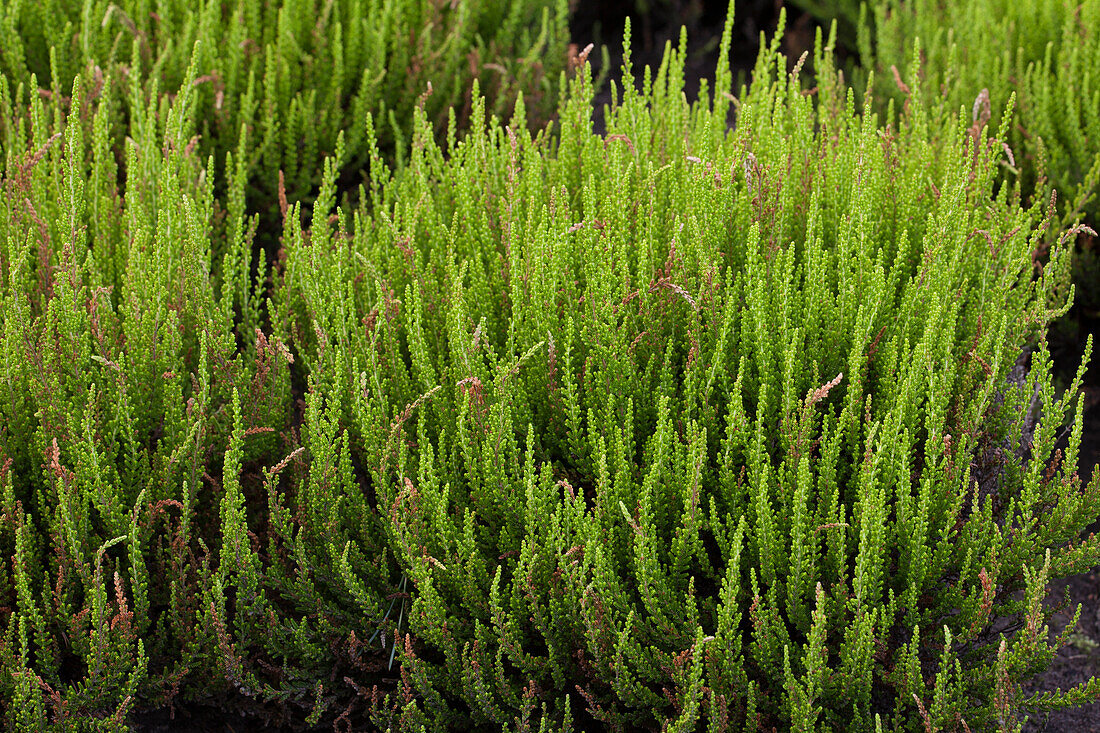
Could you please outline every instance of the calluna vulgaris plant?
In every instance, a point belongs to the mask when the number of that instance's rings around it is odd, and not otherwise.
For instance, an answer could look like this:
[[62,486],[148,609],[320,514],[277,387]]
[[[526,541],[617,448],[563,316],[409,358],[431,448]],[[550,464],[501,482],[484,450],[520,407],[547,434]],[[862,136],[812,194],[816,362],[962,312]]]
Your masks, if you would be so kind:
[[[87,96],[99,96],[105,74],[143,87],[140,99],[167,102],[163,92],[177,90],[186,77],[196,86],[194,131],[203,160],[212,152],[225,174],[219,181],[247,178],[252,209],[261,214],[274,209],[280,176],[292,198],[308,197],[317,189],[322,158],[334,154],[338,133],[345,133],[343,166],[356,184],[368,152],[362,120],[368,112],[377,119],[377,135],[388,157],[402,156],[417,98],[426,94],[424,106],[437,130],[444,130],[452,106],[462,122],[468,116],[470,80],[479,79],[496,112],[510,111],[521,89],[539,119],[552,113],[559,72],[566,66],[567,6],[565,0],[480,0],[476,2],[334,0],[217,0],[157,2],[89,0],[48,3],[16,2],[0,5],[0,70],[13,86],[23,82],[26,94],[67,94],[67,84],[76,74],[84,74]],[[231,217],[239,216],[244,200],[228,199]],[[31,75],[52,84],[42,91],[29,84]],[[126,94],[112,101],[134,116]],[[200,73],[191,79],[185,75],[191,63]],[[122,140],[124,125],[111,131]]]
[[952,117],[962,106],[969,110],[975,128],[999,117],[1015,99],[1016,119],[1006,138],[1010,153],[1002,164],[1002,177],[1010,182],[1020,178],[1026,190],[1048,198],[1057,191],[1059,216],[1053,236],[1068,228],[1078,234],[1073,280],[1078,284],[1079,304],[1093,314],[1099,309],[1095,227],[1100,225],[1100,81],[1095,60],[1100,57],[1100,3],[1093,0],[1036,0],[1021,3],[996,0],[942,3],[906,0],[880,0],[868,4],[860,29],[858,44],[863,65],[876,71],[879,98],[902,102],[909,88],[899,81],[920,56],[919,84],[944,103],[941,109]]
[[1033,0],[1029,2],[989,1],[940,3],[923,0],[877,0],[866,6],[858,42],[862,63],[878,75],[876,89],[884,98],[904,99],[910,88],[900,79],[909,77],[920,61],[919,85],[945,102],[944,110],[952,116],[965,106],[977,127],[997,118],[1015,101],[1016,119],[1005,140],[1012,152],[1002,164],[1008,181],[1022,176],[1025,185],[1049,196],[1051,186],[1059,192],[1061,221],[1066,226],[1082,219],[1096,227],[1100,217],[1096,194],[1100,179],[1100,83],[1095,60],[1100,57],[1100,3],[1095,0]]
[[689,106],[682,95],[684,43],[636,80],[628,63],[601,137],[590,130],[592,84],[582,55],[568,77],[554,126],[532,134],[523,97],[506,125],[475,90],[468,133],[437,135],[425,104],[414,108],[412,140],[400,169],[387,165],[374,114],[362,118],[368,178],[355,205],[337,202],[348,137],[338,133],[310,211],[283,190],[280,255],[250,276],[244,241],[218,222],[223,201],[245,200],[245,175],[219,176],[215,157],[201,155],[202,52],[196,52],[173,97],[149,97],[139,75],[78,76],[67,99],[0,77],[0,139],[3,145],[0,281],[4,374],[0,444],[0,696],[11,728],[125,727],[141,709],[214,701],[276,722],[394,730],[755,729],[1011,730],[1022,716],[1096,697],[1100,683],[1028,696],[1021,688],[1065,639],[1048,640],[1046,582],[1100,561],[1100,541],[1077,535],[1096,516],[1100,479],[1083,486],[1075,468],[1082,427],[1077,387],[1056,395],[1043,334],[1071,297],[1065,248],[1039,256],[1054,209],[997,180],[1011,115],[996,128],[935,124],[914,73],[902,114],[859,112],[819,38],[812,95],[773,45],[762,52],[750,87],[733,96],[727,65]]
[[[470,114],[470,80],[479,78],[496,112],[510,111],[521,93],[538,121],[551,115],[559,74],[566,64],[567,4],[550,0],[437,3],[420,0],[394,2],[291,0],[276,2],[209,0],[205,2],[121,2],[4,3],[0,8],[0,67],[15,103],[26,103],[34,96],[56,97],[64,112],[70,108],[66,84],[83,73],[85,98],[116,111],[103,119],[105,142],[121,159],[127,135],[163,136],[171,95],[185,82],[193,85],[191,136],[183,145],[194,148],[202,165],[213,154],[216,170],[211,271],[233,295],[237,330],[248,339],[259,324],[258,302],[248,299],[252,279],[275,254],[280,200],[313,200],[325,159],[340,150],[344,189],[352,189],[362,177],[371,145],[380,145],[385,158],[402,160],[417,100],[441,135],[453,114],[463,125]],[[362,120],[371,113],[378,133],[369,140]]]

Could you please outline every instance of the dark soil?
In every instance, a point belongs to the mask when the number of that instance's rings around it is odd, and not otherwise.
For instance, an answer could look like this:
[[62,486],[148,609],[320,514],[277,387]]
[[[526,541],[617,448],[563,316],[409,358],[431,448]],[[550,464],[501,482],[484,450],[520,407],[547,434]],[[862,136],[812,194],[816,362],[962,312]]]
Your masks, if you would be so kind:
[[[1060,650],[1051,666],[1030,685],[1027,693],[1064,691],[1088,681],[1091,677],[1100,675],[1100,568],[1088,573],[1052,583],[1050,603],[1058,603],[1062,600],[1065,589],[1069,589],[1070,604],[1051,620],[1052,637],[1063,629],[1071,621],[1079,603],[1082,611],[1076,629],[1069,639],[1069,644]],[[1037,716],[1024,726],[1025,733],[1043,731],[1073,733],[1084,733],[1100,731],[1100,701],[1082,706]]]
[[167,710],[157,710],[137,715],[132,722],[134,730],[146,733],[242,733],[260,730],[279,730],[256,724],[254,719],[243,717],[233,720],[233,716],[220,708],[203,706],[175,709],[174,715]]
[[[1063,631],[1072,620],[1079,605],[1081,610],[1076,628],[1069,638],[1069,644],[1058,652],[1052,665],[1028,686],[1027,693],[1065,691],[1086,682],[1094,676],[1100,677],[1100,566],[1084,574],[1051,583],[1049,602],[1053,605],[1062,603],[1068,588],[1069,603],[1050,620],[1051,639]],[[1100,700],[1079,707],[1036,716],[1025,725],[1023,733],[1037,733],[1041,731],[1072,733],[1094,733],[1100,730]],[[1098,368],[1089,372],[1090,383],[1086,385],[1086,400],[1094,405],[1086,413],[1079,465],[1082,480],[1090,480],[1100,459],[1100,379],[1096,379]],[[1100,532],[1100,519],[1084,531],[1084,536]]]

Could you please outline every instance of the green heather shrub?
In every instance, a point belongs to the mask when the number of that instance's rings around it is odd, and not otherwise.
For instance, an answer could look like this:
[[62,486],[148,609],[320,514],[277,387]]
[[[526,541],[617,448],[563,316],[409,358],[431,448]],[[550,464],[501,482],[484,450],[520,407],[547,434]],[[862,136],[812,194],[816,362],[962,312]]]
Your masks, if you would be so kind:
[[[1064,638],[1047,639],[1046,581],[1094,565],[1100,541],[1077,542],[1078,532],[1096,513],[1100,481],[1083,486],[1075,467],[1082,422],[1076,384],[1061,398],[1052,389],[1044,327],[1066,307],[1068,258],[1058,246],[1044,269],[1035,256],[1052,212],[1040,204],[1021,207],[1019,186],[995,186],[1010,118],[971,134],[969,119],[934,129],[918,86],[903,115],[882,125],[868,108],[861,117],[821,48],[816,103],[772,47],[761,56],[751,88],[736,98],[737,128],[727,132],[725,93],[689,108],[681,93],[684,44],[635,90],[629,68],[603,137],[591,133],[591,85],[583,73],[573,81],[559,113],[560,135],[529,134],[521,107],[508,126],[476,109],[469,136],[438,145],[421,115],[404,175],[373,177],[361,208],[335,217],[318,203],[306,230],[292,213],[283,232],[286,260],[272,312],[274,332],[293,346],[313,385],[311,407],[348,430],[333,452],[369,473],[365,490],[411,594],[398,625],[399,689],[370,694],[372,722],[384,729],[772,729],[1010,729],[1021,716],[1097,696],[1096,680],[1073,691],[1024,695],[1020,684],[1048,662]],[[377,564],[342,533],[325,540],[351,595],[377,584]],[[332,203],[336,169],[330,165],[318,202]],[[1058,431],[1072,413],[1068,445],[1055,450]],[[731,72],[722,67],[713,86],[727,90]],[[345,493],[334,512],[362,501]]]
[[[179,88],[191,63],[198,69],[194,132],[203,158],[212,152],[229,179],[243,174],[257,187],[253,208],[263,212],[276,206],[281,171],[291,200],[309,196],[318,185],[322,157],[334,154],[338,132],[345,132],[344,168],[356,183],[367,152],[362,120],[369,111],[378,121],[378,135],[389,154],[409,136],[412,109],[420,96],[427,95],[426,110],[440,132],[453,105],[461,121],[469,112],[471,79],[479,79],[496,112],[509,112],[520,89],[541,119],[553,110],[559,73],[566,66],[567,8],[565,0],[446,2],[415,0],[382,3],[371,0],[194,1],[146,2],[142,0],[63,2],[15,2],[0,4],[0,70],[13,84],[29,82],[31,73],[52,82],[43,94],[67,94],[67,84],[77,73],[84,73],[89,96],[96,95],[105,73],[122,80],[140,71],[146,100]],[[199,39],[203,43],[192,58],[192,48]],[[40,93],[28,85],[26,94]]]
[[[92,101],[84,79],[74,82],[68,103],[27,96],[0,76],[0,188],[0,305],[4,377],[0,402],[0,542],[5,560],[1,574],[0,691],[7,729],[42,730],[48,720],[64,728],[88,723],[119,724],[138,706],[167,704],[193,681],[223,678],[212,592],[220,566],[206,549],[219,544],[217,481],[229,436],[249,435],[248,459],[283,450],[271,430],[285,427],[290,395],[286,346],[255,333],[242,349],[235,338],[228,295],[217,296],[211,274],[214,159],[201,160],[188,142],[195,131],[194,67],[172,102],[143,101],[136,84],[130,88],[131,121],[124,150],[111,147],[119,117],[114,107]],[[147,120],[164,113],[162,134]],[[224,491],[231,494],[235,473],[230,470]]]
[[1011,151],[1002,165],[1009,182],[1022,177],[1026,190],[1048,199],[1051,186],[1058,191],[1060,219],[1064,226],[1083,219],[1094,227],[1100,224],[1100,113],[1100,3],[1096,0],[979,0],[972,2],[941,2],[934,0],[877,0],[868,5],[858,42],[863,66],[876,72],[878,95],[902,101],[908,94],[906,83],[919,56],[920,84],[928,95],[941,98],[951,118],[965,107],[976,130],[989,121],[999,119],[1015,98],[1016,120],[1004,141]]
[[[469,115],[471,81],[479,78],[496,112],[510,111],[522,89],[536,120],[545,120],[553,111],[559,74],[566,64],[567,5],[562,1],[447,3],[290,0],[278,3],[170,2],[151,7],[145,2],[13,3],[0,4],[0,69],[7,77],[12,95],[21,83],[20,103],[35,95],[57,96],[66,107],[69,80],[83,72],[88,100],[118,107],[107,132],[111,146],[120,151],[130,130],[140,125],[162,135],[169,98],[161,92],[179,90],[190,64],[196,69],[192,140],[201,161],[214,154],[217,167],[215,229],[227,232],[215,245],[211,271],[246,297],[233,300],[242,333],[249,339],[258,323],[247,297],[250,276],[263,270],[255,258],[262,253],[272,260],[282,202],[299,200],[309,204],[318,187],[323,158],[334,154],[342,134],[342,187],[353,188],[362,177],[369,151],[363,121],[369,112],[378,120],[376,141],[388,159],[403,159],[414,107],[420,102],[441,135],[453,113],[463,124]],[[41,90],[33,76],[53,81]]]
[[1039,257],[1054,210],[997,181],[1011,116],[971,133],[969,118],[936,125],[919,84],[900,115],[861,113],[819,41],[814,96],[773,46],[762,51],[752,86],[733,97],[726,65],[690,107],[682,94],[685,41],[636,87],[629,65],[600,137],[591,131],[593,87],[586,64],[567,80],[554,125],[532,134],[524,95],[505,125],[475,85],[466,134],[454,114],[439,136],[426,98],[416,104],[403,166],[389,165],[379,136],[387,121],[364,113],[361,129],[367,176],[356,205],[338,202],[351,133],[336,133],[314,198],[285,197],[279,257],[249,265],[247,176],[192,141],[207,123],[202,44],[175,86],[116,67],[81,74],[63,97],[0,74],[0,334],[4,355],[0,410],[0,698],[9,729],[125,728],[141,710],[203,702],[278,724],[397,730],[771,729],[1008,730],[1024,715],[1097,697],[1100,683],[1030,696],[1021,689],[1066,638],[1048,639],[1047,582],[1100,562],[1100,539],[1077,540],[1097,512],[1100,478],[1084,486],[1075,470],[1082,427],[1077,383],[1060,396],[1052,386],[1044,331],[1073,297],[1064,242]]

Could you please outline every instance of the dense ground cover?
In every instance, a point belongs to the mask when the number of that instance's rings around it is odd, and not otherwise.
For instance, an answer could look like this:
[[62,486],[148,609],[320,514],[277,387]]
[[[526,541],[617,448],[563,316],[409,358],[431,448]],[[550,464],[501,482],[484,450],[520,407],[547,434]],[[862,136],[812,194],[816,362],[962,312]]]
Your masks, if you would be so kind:
[[[225,133],[210,125],[215,73],[206,43],[162,56],[186,63],[162,83],[157,66],[101,64],[90,40],[66,72],[58,52],[48,94],[13,65],[0,78],[3,393],[0,437],[1,697],[11,727],[123,727],[144,709],[197,703],[242,711],[272,725],[403,729],[660,728],[1009,729],[1022,716],[1097,696],[1097,682],[1066,693],[1023,691],[1068,637],[1048,640],[1047,581],[1097,565],[1098,541],[1077,539],[1096,514],[1100,482],[1077,475],[1083,409],[1076,385],[1055,389],[1045,333],[1069,302],[1072,258],[1063,213],[1006,170],[1014,118],[962,115],[909,69],[904,102],[879,113],[835,72],[831,40],[800,61],[765,47],[747,89],[733,86],[727,24],[716,73],[690,105],[684,95],[685,41],[654,70],[626,67],[595,135],[587,51],[564,52],[553,123],[538,96],[471,93],[467,119],[441,117],[428,95],[405,96],[407,121],[376,104],[325,128],[332,149],[311,149],[304,127],[274,149],[244,120]],[[14,5],[4,32],[24,40],[28,70],[46,42]],[[246,233],[275,207],[270,260]],[[291,187],[286,156],[324,162]],[[291,100],[257,128],[303,107]]]
[[944,96],[948,113],[966,108],[976,126],[998,119],[1012,105],[1015,120],[1006,137],[1009,154],[1002,164],[1005,181],[1020,180],[1025,191],[1056,200],[1058,228],[1065,230],[1083,224],[1077,231],[1074,280],[1078,283],[1075,319],[1094,324],[1100,309],[1100,255],[1094,230],[1100,225],[1100,71],[1100,3],[1094,1],[1046,0],[1039,2],[926,2],[922,0],[877,0],[867,3],[826,4],[800,0],[797,4],[813,12],[826,25],[834,18],[839,20],[844,44],[852,50],[854,60],[849,68],[860,87],[869,70],[876,74],[875,92],[880,110],[889,102],[903,105],[912,73],[928,94]]

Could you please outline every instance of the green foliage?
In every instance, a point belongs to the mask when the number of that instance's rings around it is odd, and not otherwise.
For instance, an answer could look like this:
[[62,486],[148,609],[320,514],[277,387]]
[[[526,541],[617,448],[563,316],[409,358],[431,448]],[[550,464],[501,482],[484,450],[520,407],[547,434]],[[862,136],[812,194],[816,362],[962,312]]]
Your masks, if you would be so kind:
[[[161,109],[167,115],[163,135],[148,127],[132,127],[123,168],[130,182],[125,196],[117,189],[118,153],[109,143],[113,108],[90,100],[79,77],[72,87],[68,116],[59,102],[34,96],[28,106],[16,101],[26,95],[0,79],[0,103],[4,118],[3,213],[0,225],[4,366],[3,406],[4,516],[13,535],[5,534],[5,553],[16,547],[4,594],[19,589],[7,602],[4,689],[23,702],[8,710],[49,716],[53,722],[96,720],[119,727],[138,699],[167,684],[174,668],[199,667],[187,647],[193,632],[195,569],[185,558],[197,538],[189,531],[208,450],[223,438],[227,384],[249,385],[252,370],[236,352],[229,319],[217,304],[207,270],[210,260],[209,228],[214,209],[211,162],[204,165],[186,145],[193,124],[190,85]],[[214,361],[221,376],[212,381],[209,365]]]
[[[277,259],[251,259],[249,186],[267,144],[244,125],[219,133],[209,113],[209,60],[232,45],[198,43],[180,71],[170,43],[149,63],[156,29],[133,32],[131,65],[88,70],[68,39],[100,43],[94,14],[63,32],[16,5],[2,27],[24,60],[0,74],[0,334],[4,355],[0,420],[0,701],[11,729],[125,728],[141,710],[211,701],[276,722],[394,730],[655,728],[982,729],[1096,696],[1096,685],[1027,697],[1020,690],[1066,638],[1047,639],[1047,583],[1100,561],[1100,540],[1076,541],[1100,500],[1100,479],[1084,486],[1075,471],[1082,429],[1078,382],[1062,395],[1052,388],[1045,327],[1069,305],[1070,258],[1060,240],[1038,261],[1054,212],[999,179],[1011,117],[974,131],[964,115],[947,124],[918,84],[900,114],[860,111],[819,38],[813,96],[773,45],[762,52],[750,87],[731,97],[726,66],[690,107],[682,94],[686,41],[636,80],[629,65],[606,113],[607,135],[594,135],[588,66],[560,75],[556,122],[539,130],[523,95],[505,123],[475,80],[467,125],[451,114],[442,131],[427,97],[412,105],[409,142],[392,166],[383,151],[391,114],[362,110],[359,131],[334,123],[314,195],[287,189]],[[77,73],[70,94],[39,94],[33,52],[53,37],[53,74]],[[296,88],[260,120],[274,127],[294,119]],[[180,29],[218,26],[206,5],[175,20]],[[357,202],[340,201],[341,180],[366,170]],[[290,37],[259,18],[273,49]]]
[[[820,50],[817,105],[773,50],[762,55],[751,90],[742,90],[734,132],[725,132],[725,97],[688,107],[680,93],[682,49],[613,99],[605,138],[589,130],[591,86],[583,74],[572,81],[560,111],[560,136],[530,135],[520,120],[506,126],[476,107],[471,135],[437,146],[423,117],[404,173],[378,181],[348,227],[315,207],[309,236],[291,220],[276,331],[295,344],[317,387],[343,408],[353,445],[360,444],[397,562],[414,586],[400,684],[372,714],[380,728],[492,728],[551,720],[556,727],[577,708],[604,726],[796,725],[804,729],[878,719],[887,727],[983,725],[1026,708],[1017,685],[1053,654],[1042,631],[1046,578],[1096,560],[1097,543],[1067,547],[1093,513],[1100,482],[1083,487],[1074,466],[1080,419],[1063,462],[1054,439],[1077,390],[1055,397],[1042,332],[1065,303],[1068,260],[1060,248],[1035,280],[1032,255],[1048,223],[1041,205],[1021,208],[1019,188],[995,187],[1008,121],[972,137],[962,117],[937,141],[919,91],[908,111],[881,128],[869,109],[860,115]],[[1021,353],[1032,353],[1024,379],[1008,381]],[[1035,400],[1043,417],[1031,440],[1026,435]],[[1005,617],[1022,624],[1015,634],[994,631]]]
[[[32,74],[51,82],[42,93],[62,96],[74,75],[83,74],[97,95],[104,76],[146,80],[141,99],[157,99],[157,91],[177,90],[186,78],[195,86],[195,130],[202,159],[212,153],[230,183],[242,175],[258,190],[251,191],[252,209],[262,213],[277,208],[281,173],[285,178],[286,196],[293,201],[309,196],[318,184],[322,158],[334,154],[338,132],[346,134],[343,165],[350,174],[364,167],[367,151],[363,118],[370,112],[379,120],[380,137],[387,153],[401,155],[418,98],[426,97],[426,108],[437,130],[443,130],[452,106],[462,122],[471,105],[470,83],[477,78],[496,112],[509,111],[520,91],[543,118],[553,110],[557,77],[566,64],[567,8],[564,0],[454,2],[347,0],[225,1],[121,2],[67,0],[49,3],[15,2],[0,6],[0,69],[12,84],[25,83],[28,95],[40,92],[28,83]],[[231,224],[248,230],[249,221],[238,222],[244,198],[227,199]],[[191,64],[198,73],[187,77]]]
[[1065,0],[949,2],[882,0],[871,3],[858,39],[863,64],[877,73],[876,93],[902,101],[916,71],[915,58],[921,57],[918,81],[927,94],[942,97],[945,112],[952,117],[965,107],[976,130],[999,118],[1014,102],[1018,120],[1004,141],[1010,147],[1004,166],[1006,180],[1022,179],[1026,190],[1048,199],[1051,187],[1059,191],[1061,220],[1065,226],[1082,219],[1096,227],[1100,219],[1097,195],[1100,184],[1100,82],[1095,63],[1100,54],[1100,3],[1093,0]]

